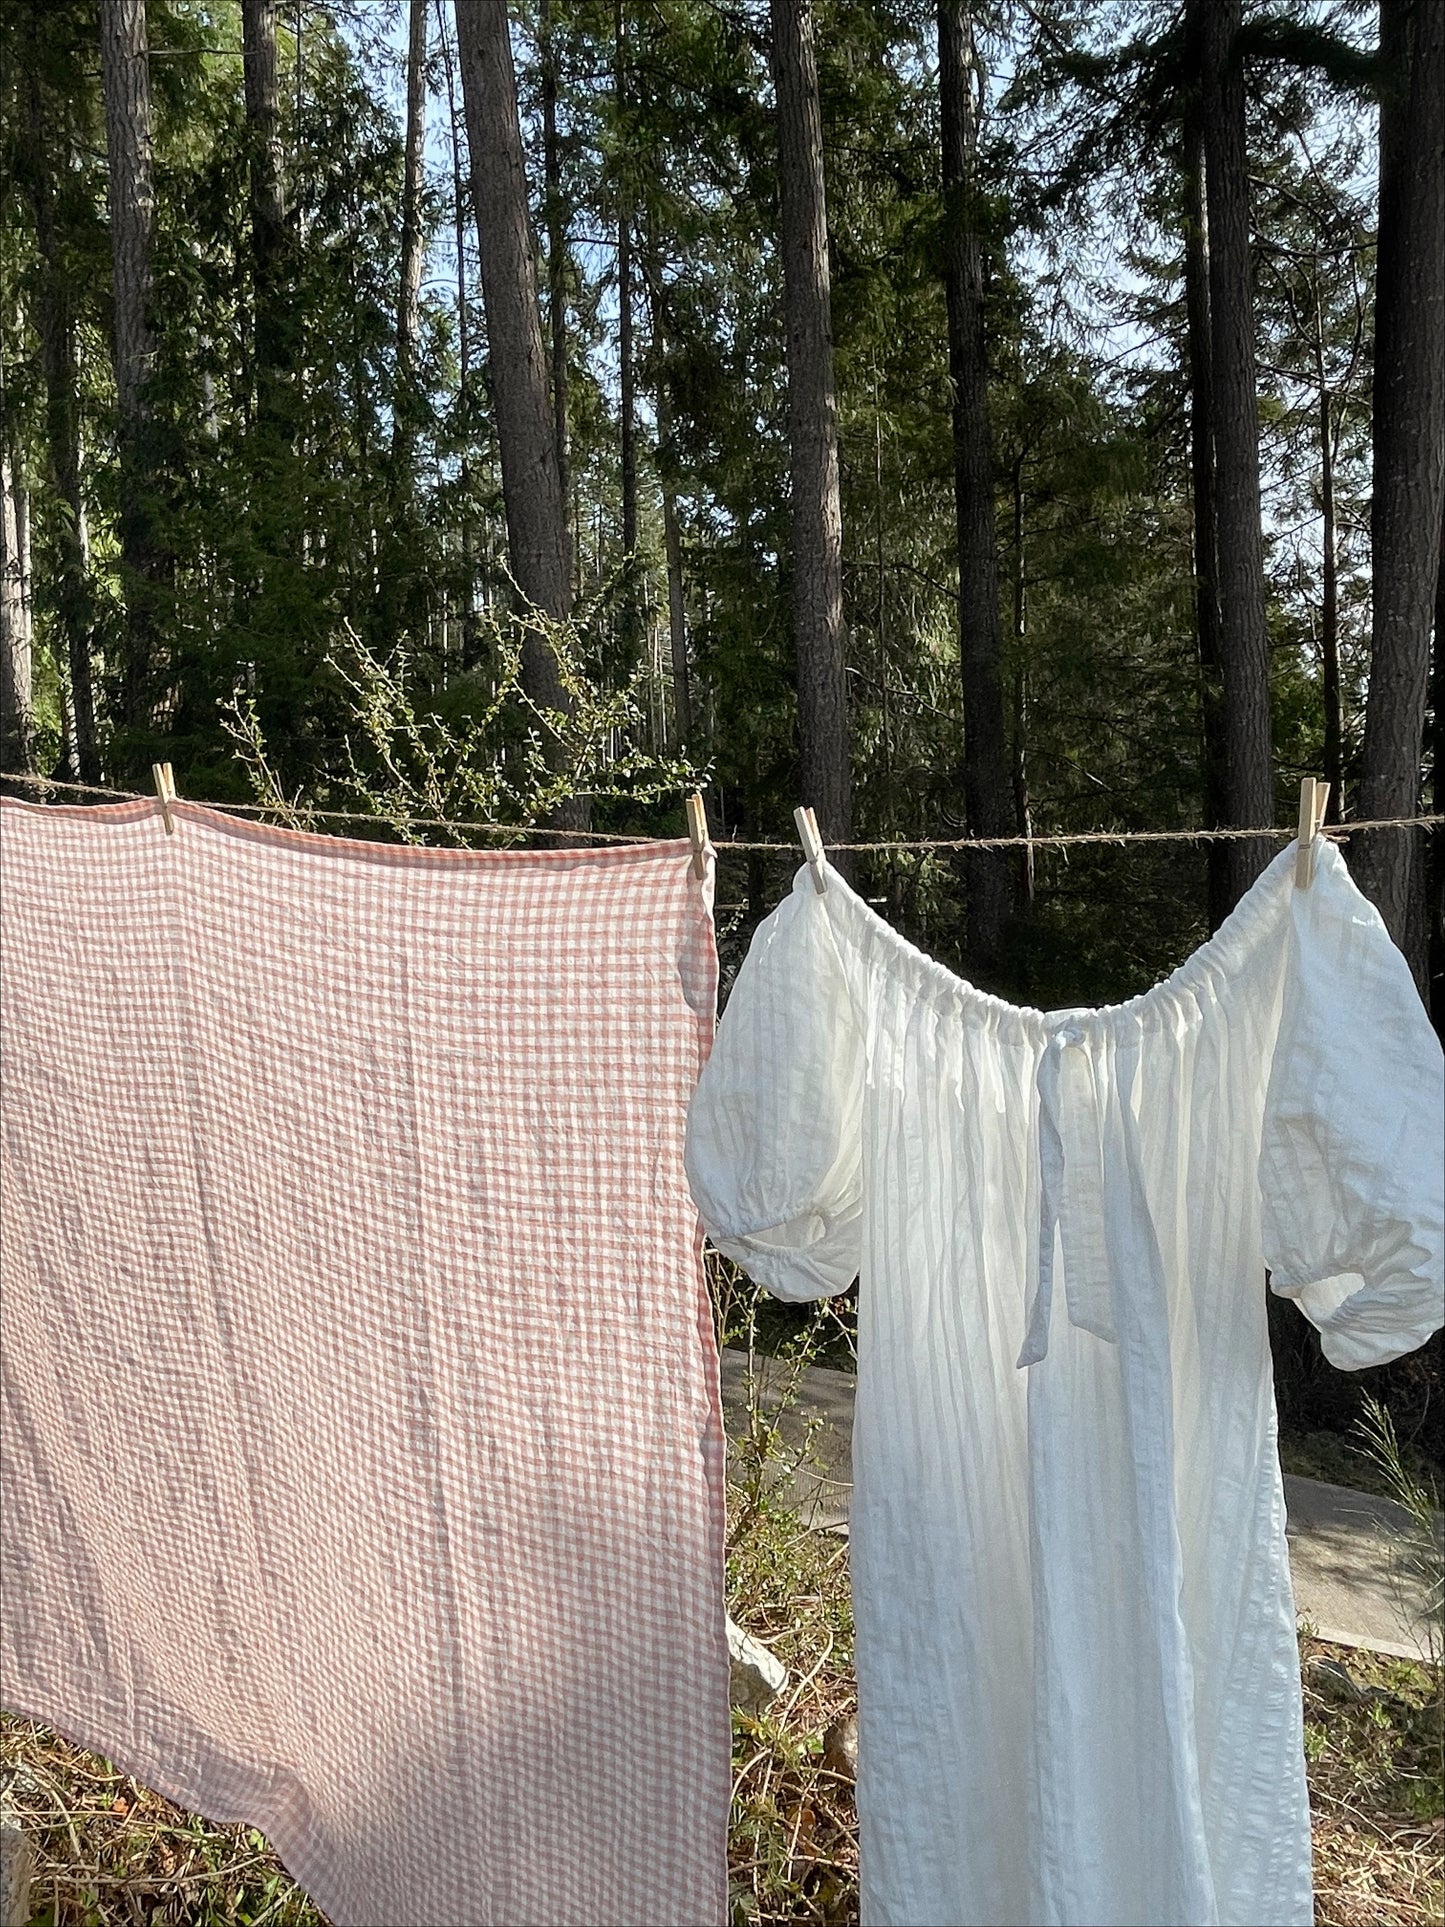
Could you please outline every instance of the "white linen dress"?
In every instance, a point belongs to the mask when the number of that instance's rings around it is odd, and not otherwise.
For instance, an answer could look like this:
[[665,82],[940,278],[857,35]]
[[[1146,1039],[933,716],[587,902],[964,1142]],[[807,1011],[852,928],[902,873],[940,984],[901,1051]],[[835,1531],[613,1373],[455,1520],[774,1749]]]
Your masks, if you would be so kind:
[[1387,1361],[1421,1344],[1442,1321],[1442,1058],[1405,964],[1332,845],[1321,848],[1313,884],[1295,888],[1293,844],[1275,859],[1215,936],[1167,980],[1123,1005],[1045,1013],[997,1001],[928,959],[893,931],[833,872],[821,897],[807,869],[753,939],[691,1109],[686,1162],[696,1202],[716,1244],[777,1295],[798,1301],[841,1291],[861,1272],[851,1537],[860,1711],[859,1799],[864,1927],[1068,1922],[1073,1927],[1309,1927],[1313,1903],[1299,1673],[1265,1315],[1264,1274],[1318,1326],[1327,1358],[1348,1370]]

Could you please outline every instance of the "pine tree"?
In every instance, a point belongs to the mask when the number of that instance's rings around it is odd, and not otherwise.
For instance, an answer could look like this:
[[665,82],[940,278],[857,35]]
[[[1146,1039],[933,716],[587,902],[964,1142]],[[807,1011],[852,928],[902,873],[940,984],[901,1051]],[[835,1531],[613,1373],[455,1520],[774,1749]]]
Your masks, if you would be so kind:
[[779,148],[780,239],[786,311],[792,518],[791,575],[803,799],[815,810],[824,838],[836,844],[850,839],[852,823],[850,753],[842,579],[842,533],[826,211],[812,0],[771,0],[772,51]]
[[[1002,646],[993,442],[984,320],[984,265],[977,166],[979,80],[972,13],[965,0],[940,0],[938,15],[939,79],[942,108],[942,177],[946,202],[945,248],[949,366],[953,390],[953,458],[957,532],[959,658],[964,720],[963,791],[968,832],[984,838],[1012,833],[1013,802],[1001,675]],[[967,950],[978,969],[991,974],[997,966],[1013,898],[1014,869],[1004,854],[978,852],[966,859]]]
[[[1380,15],[1379,229],[1377,267],[1374,412],[1374,490],[1371,515],[1373,606],[1371,669],[1358,804],[1365,818],[1413,815],[1417,808],[1439,551],[1437,535],[1445,502],[1445,116],[1445,9],[1429,0],[1382,0]],[[1363,838],[1353,856],[1359,875],[1425,988],[1425,932],[1422,911],[1423,857],[1418,837],[1399,831]]]

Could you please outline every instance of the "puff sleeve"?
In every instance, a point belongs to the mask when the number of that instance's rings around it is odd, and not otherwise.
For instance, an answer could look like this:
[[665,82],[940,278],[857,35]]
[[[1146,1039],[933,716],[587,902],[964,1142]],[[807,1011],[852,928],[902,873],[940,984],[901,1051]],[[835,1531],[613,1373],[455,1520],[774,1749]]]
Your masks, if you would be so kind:
[[1353,1370],[1385,1363],[1420,1346],[1443,1322],[1445,1091],[1441,1051],[1406,964],[1374,907],[1357,890],[1337,850],[1321,848],[1314,883],[1293,893],[1292,928],[1282,995],[1280,1026],[1266,1100],[1260,1171],[1264,1252],[1275,1293],[1294,1299],[1320,1332],[1325,1356],[1337,1367]]
[[863,1055],[860,1029],[830,916],[844,895],[840,887],[819,896],[805,867],[790,895],[758,929],[732,991],[689,1111],[686,1147],[687,1174],[702,1219],[716,1246],[780,1299],[806,1300],[839,1293],[856,1277],[860,1258]]

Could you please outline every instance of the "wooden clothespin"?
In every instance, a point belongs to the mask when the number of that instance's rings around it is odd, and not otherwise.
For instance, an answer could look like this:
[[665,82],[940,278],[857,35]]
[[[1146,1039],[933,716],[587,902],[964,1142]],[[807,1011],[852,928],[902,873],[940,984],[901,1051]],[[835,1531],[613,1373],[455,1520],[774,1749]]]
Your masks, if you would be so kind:
[[815,889],[819,895],[826,893],[826,856],[813,809],[800,806],[794,811],[794,818],[804,853],[811,870]]
[[170,806],[177,799],[171,763],[153,763],[153,776],[167,834],[174,834],[177,827]]
[[1295,878],[1296,888],[1308,888],[1314,875],[1320,830],[1323,824],[1330,785],[1312,777],[1306,777],[1301,781]]
[[712,851],[704,802],[701,793],[695,791],[685,800],[689,834],[692,848],[692,874],[699,879],[706,878],[706,857]]

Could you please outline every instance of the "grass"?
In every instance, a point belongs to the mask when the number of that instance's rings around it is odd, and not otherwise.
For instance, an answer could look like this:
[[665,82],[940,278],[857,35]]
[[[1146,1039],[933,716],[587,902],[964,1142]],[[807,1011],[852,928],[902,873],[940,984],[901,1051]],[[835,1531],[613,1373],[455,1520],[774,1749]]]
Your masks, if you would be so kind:
[[[788,1455],[776,1419],[753,1409],[731,1455],[729,1495],[729,1606],[739,1624],[769,1645],[789,1670],[789,1686],[764,1714],[734,1718],[734,1795],[729,1847],[730,1927],[849,1927],[858,1920],[856,1813],[846,1735],[856,1704],[846,1539],[802,1526],[784,1503],[776,1474]],[[254,1829],[215,1826],[177,1809],[41,1726],[0,1717],[0,1800],[23,1823],[36,1849],[32,1927],[326,1927]],[[1422,1927],[1445,1920],[1442,1878],[1441,1669],[1329,1646],[1304,1633],[1301,1637],[1319,1927]],[[721,1279],[721,1333],[730,1344],[757,1338],[750,1302]],[[795,1370],[840,1343],[825,1307],[793,1349]],[[1349,1670],[1355,1692],[1319,1664],[1332,1659]]]
[[146,1923],[148,1927],[312,1927],[325,1927],[324,1917],[292,1882],[260,1833],[242,1826],[220,1827],[183,1811],[116,1771],[105,1759],[75,1747],[44,1727],[6,1714],[0,1721],[0,1772],[6,1817],[19,1821],[31,1841],[35,1863],[31,1891],[31,1927],[119,1927],[119,1923]]
[[[822,1347],[805,1341],[794,1349],[782,1405],[769,1415],[750,1399],[745,1426],[729,1447],[728,1609],[736,1622],[769,1647],[788,1669],[789,1681],[780,1697],[757,1718],[735,1711],[732,1814],[729,1837],[729,1903],[731,1927],[770,1927],[773,1922],[809,1921],[839,1927],[858,1920],[858,1846],[852,1768],[842,1736],[850,1723],[857,1729],[847,1539],[803,1527],[785,1502],[786,1475],[809,1451],[809,1434],[787,1447],[779,1423],[803,1370]],[[751,1346],[758,1334],[750,1313],[741,1329],[729,1326],[726,1281],[722,1282],[722,1336]],[[826,1313],[820,1313],[815,1330],[826,1329]]]
[[[848,1763],[825,1742],[854,1708],[844,1543],[818,1532],[791,1546],[786,1528],[770,1519],[752,1532],[756,1559],[733,1613],[788,1663],[791,1685],[763,1716],[735,1718],[734,1799],[729,1848],[731,1927],[802,1923],[849,1927],[857,1921],[857,1828]],[[215,1827],[174,1807],[42,1727],[7,1716],[0,1723],[7,1805],[23,1823],[36,1849],[32,1927],[107,1927],[136,1922],[156,1927],[325,1927],[324,1919],[287,1877],[259,1834],[244,1827]],[[1302,1635],[1306,1675],[1306,1748],[1311,1788],[1318,1927],[1423,1927],[1442,1920],[1441,1671],[1331,1646]],[[1324,1656],[1342,1662],[1361,1686],[1382,1695],[1343,1705],[1311,1688],[1309,1662]]]
[[[1417,1927],[1445,1919],[1445,1889],[1442,1885],[1442,1670],[1325,1644],[1305,1634],[1301,1639],[1305,1685],[1305,1745],[1311,1796],[1318,1927]],[[1345,1665],[1366,1696],[1344,1704],[1317,1689],[1313,1661],[1332,1659]]]

